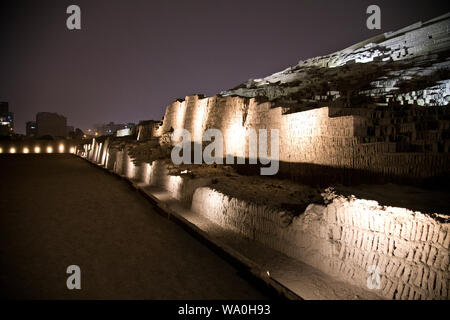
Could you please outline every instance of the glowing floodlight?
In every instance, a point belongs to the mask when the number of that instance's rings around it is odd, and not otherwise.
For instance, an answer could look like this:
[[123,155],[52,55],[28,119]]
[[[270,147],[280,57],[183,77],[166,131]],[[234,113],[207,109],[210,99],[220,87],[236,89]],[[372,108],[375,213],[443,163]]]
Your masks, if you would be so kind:
[[70,148],[70,153],[75,153],[75,148],[73,147]]
[[30,153],[29,152],[29,149],[26,147],[23,148],[23,153],[26,154]]
[[0,149],[0,153],[3,153],[3,149],[1,147]]
[[50,146],[48,146],[46,150],[48,154],[49,153],[52,153],[53,152],[53,148]]
[[40,148],[41,147],[37,146],[34,148],[34,152],[36,153],[40,153]]
[[60,144],[58,150],[59,148],[59,152],[62,153],[64,152],[64,145],[62,144]]
[[16,149],[13,147],[11,147],[9,151],[11,153],[16,153]]

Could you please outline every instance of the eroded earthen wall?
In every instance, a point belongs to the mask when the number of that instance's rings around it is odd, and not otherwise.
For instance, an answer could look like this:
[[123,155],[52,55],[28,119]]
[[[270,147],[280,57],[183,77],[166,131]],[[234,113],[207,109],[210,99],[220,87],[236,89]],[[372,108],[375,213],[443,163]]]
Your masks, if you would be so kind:
[[[365,182],[373,180],[375,175],[382,182],[393,180],[409,182],[444,174],[449,171],[450,158],[448,152],[438,152],[437,143],[439,138],[429,139],[429,143],[436,146],[430,148],[429,152],[414,152],[403,150],[402,144],[389,141],[391,135],[396,134],[415,136],[415,122],[400,123],[395,128],[391,123],[399,122],[395,113],[386,111],[367,113],[355,111],[356,115],[329,116],[337,112],[326,107],[299,112],[284,114],[282,107],[273,108],[271,102],[259,103],[254,99],[249,100],[239,97],[221,97],[199,98],[199,96],[189,96],[182,102],[177,101],[168,106],[159,135],[172,129],[185,129],[189,131],[193,141],[200,143],[206,129],[218,129],[222,133],[224,142],[223,149],[224,157],[228,154],[238,157],[249,157],[249,130],[267,129],[268,154],[271,155],[271,129],[279,129],[279,148],[280,174],[298,179],[311,174],[311,178],[334,177],[330,182],[341,182],[347,178],[348,182]],[[408,141],[413,148],[419,139]],[[418,132],[421,137],[431,131]],[[414,111],[415,118],[420,116]],[[434,115],[431,109],[429,114]]]
[[449,299],[449,223],[440,222],[428,216],[405,209],[379,206],[377,202],[357,199],[338,197],[326,206],[318,205],[310,205],[304,213],[297,217],[287,226],[283,224],[283,210],[265,205],[260,205],[231,197],[208,187],[197,188],[193,198],[192,209],[220,226],[263,244],[287,255],[305,262],[329,274],[366,289],[368,278],[374,274],[379,274],[379,287],[372,289],[376,294],[389,299],[426,299],[430,298]]
[[171,197],[188,203],[192,202],[192,210],[224,228],[300,260],[342,280],[367,289],[368,278],[375,272],[380,276],[379,288],[372,289],[382,297],[392,299],[423,299],[427,298],[449,299],[449,244],[450,240],[449,223],[444,218],[434,217],[406,209],[380,206],[377,202],[352,198],[334,197],[328,205],[311,204],[305,212],[294,218],[290,224],[286,224],[286,213],[282,208],[258,204],[229,196],[210,187],[203,187],[211,183],[210,179],[192,179],[187,176],[169,176],[165,161],[155,161],[151,164],[144,163],[134,166],[133,159],[129,156],[127,146],[120,149],[109,149],[105,161],[97,155],[104,153],[107,143],[98,141],[89,146],[88,158],[113,170],[117,173],[131,179],[143,182],[149,185],[158,186],[168,191]]

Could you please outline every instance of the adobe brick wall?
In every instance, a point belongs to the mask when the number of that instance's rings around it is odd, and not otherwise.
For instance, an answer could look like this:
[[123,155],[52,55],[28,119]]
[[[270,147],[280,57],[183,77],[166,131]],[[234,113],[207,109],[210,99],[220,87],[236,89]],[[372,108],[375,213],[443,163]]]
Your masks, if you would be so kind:
[[[394,129],[390,122],[397,121],[393,112],[377,112],[364,109],[344,110],[355,115],[336,116],[343,110],[330,109],[326,107],[299,112],[283,114],[283,107],[273,108],[271,102],[259,103],[255,100],[229,96],[202,98],[198,96],[188,96],[184,102],[176,101],[167,107],[163,124],[158,131],[159,136],[168,130],[184,128],[192,134],[192,140],[200,143],[205,130],[213,128],[221,131],[224,136],[224,155],[229,154],[242,157],[248,157],[248,133],[250,129],[265,129],[269,130],[268,149],[270,153],[270,129],[278,129],[280,138],[279,152],[281,176],[290,176],[295,180],[311,173],[319,179],[321,175],[329,176],[330,168],[354,170],[352,172],[338,171],[330,174],[336,176],[337,182],[345,180],[361,182],[369,181],[374,178],[369,173],[379,175],[385,181],[403,182],[403,178],[408,182],[441,175],[450,171],[450,157],[448,152],[437,152],[437,146],[434,152],[399,152],[398,143],[385,141]],[[414,136],[416,122],[399,123],[397,134],[408,133]],[[368,126],[374,127],[374,137],[367,136]],[[373,123],[374,119],[386,125],[377,128]],[[437,137],[429,143],[438,143]],[[385,140],[379,142],[381,136]]]
[[373,291],[382,297],[390,299],[449,299],[449,259],[450,225],[447,218],[414,212],[407,209],[381,206],[375,201],[336,196],[326,205],[312,204],[289,224],[285,224],[286,211],[278,207],[259,204],[229,196],[211,187],[205,187],[211,184],[211,178],[193,179],[187,176],[169,176],[165,161],[154,161],[151,165],[147,163],[134,164],[126,144],[121,149],[109,147],[107,160],[97,156],[103,153],[106,142],[93,142],[87,158],[100,164],[104,161],[106,167],[123,176],[168,190],[172,198],[180,200],[191,205],[192,210],[223,227],[315,267],[342,280],[367,289],[368,268],[372,266],[379,271],[381,288]]
[[380,206],[376,201],[338,197],[326,206],[311,204],[304,213],[294,219],[290,225],[286,226],[282,223],[283,211],[279,208],[260,205],[228,196],[209,187],[201,187],[195,191],[192,204],[193,210],[221,226],[309,264],[340,279],[367,289],[368,269],[371,265],[379,270],[381,288],[372,291],[386,299],[449,299],[449,245],[450,237],[448,221],[442,222],[420,213],[415,213],[406,209]]

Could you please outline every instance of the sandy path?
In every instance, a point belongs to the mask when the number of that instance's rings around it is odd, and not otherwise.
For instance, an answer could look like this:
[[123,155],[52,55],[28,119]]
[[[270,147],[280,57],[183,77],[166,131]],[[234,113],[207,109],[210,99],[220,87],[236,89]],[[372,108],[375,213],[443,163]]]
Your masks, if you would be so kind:
[[[1,174],[0,193],[0,255],[1,269],[0,284],[3,296],[21,298],[102,298],[193,299],[243,299],[264,298],[263,294],[238,275],[235,269],[176,225],[155,213],[147,201],[125,183],[71,155],[1,155],[0,160]],[[66,267],[73,264],[80,265],[82,273],[82,290],[67,290],[66,285]]]

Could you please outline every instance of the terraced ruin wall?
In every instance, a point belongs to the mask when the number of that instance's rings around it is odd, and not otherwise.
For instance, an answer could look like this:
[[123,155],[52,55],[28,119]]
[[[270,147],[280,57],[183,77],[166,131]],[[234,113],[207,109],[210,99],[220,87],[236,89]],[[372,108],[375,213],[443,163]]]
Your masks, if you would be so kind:
[[[250,97],[262,94],[270,98],[288,96],[300,88],[278,85],[278,81],[285,82],[303,80],[302,74],[310,67],[352,65],[357,62],[400,60],[415,56],[434,65],[426,72],[436,67],[445,69],[448,63],[428,54],[448,50],[448,15],[436,20],[410,27],[393,34],[387,34],[331,55],[311,59],[285,71],[226,92],[221,96],[205,98],[196,94],[168,105],[162,124],[156,123],[142,124],[138,129],[139,149],[134,141],[107,139],[98,139],[78,150],[78,154],[131,180],[167,190],[169,195],[219,226],[311,265],[346,282],[368,290],[369,279],[371,289],[381,297],[391,299],[449,299],[449,221],[442,216],[415,212],[407,209],[382,206],[375,201],[326,195],[328,201],[326,205],[310,204],[304,212],[297,212],[293,218],[283,208],[255,203],[226,194],[212,181],[213,177],[192,179],[185,175],[170,175],[165,161],[154,161],[149,149],[155,137],[167,138],[175,129],[185,129],[189,131],[194,142],[204,145],[201,138],[207,129],[218,129],[224,134],[224,153],[245,158],[249,156],[249,130],[279,129],[279,147],[280,175],[302,182],[332,184],[336,182],[353,184],[371,182],[394,182],[421,183],[430,178],[446,177],[450,170],[449,139],[450,125],[447,107],[438,107],[448,103],[448,79],[433,87],[404,93],[392,100],[381,100],[385,105],[384,109],[361,106],[339,110],[327,107],[298,111],[297,106],[274,106],[268,102],[259,102],[254,98],[243,98],[232,94]],[[369,94],[379,95],[385,93],[400,80],[404,71],[412,72],[413,66],[392,77],[379,81]],[[421,108],[406,106],[401,109],[388,107],[388,102],[397,101],[399,107],[408,103],[428,106]],[[245,171],[252,169],[247,166],[237,166]],[[268,139],[269,155],[272,147]],[[264,84],[268,79],[273,85]]]
[[283,222],[284,212],[280,209],[256,204],[228,196],[210,187],[202,187],[195,191],[192,204],[193,210],[223,227],[311,265],[342,280],[366,289],[370,276],[380,277],[369,284],[373,292],[384,298],[391,299],[448,299],[450,290],[449,285],[449,244],[450,240],[449,223],[441,223],[434,219],[420,213],[415,213],[406,209],[381,206],[375,201],[337,197],[329,204],[324,206],[311,204],[306,211],[287,225]]
[[[448,152],[399,152],[397,143],[388,141],[389,131],[376,131],[373,136],[378,142],[364,143],[363,138],[368,136],[368,126],[375,127],[370,119],[361,115],[329,116],[330,111],[328,107],[319,108],[301,112],[283,114],[283,107],[272,108],[270,103],[259,103],[254,99],[246,99],[238,97],[219,97],[201,98],[197,96],[188,96],[184,102],[177,101],[167,107],[163,123],[156,135],[161,135],[173,129],[185,129],[189,131],[194,142],[201,143],[204,132],[208,129],[218,129],[223,133],[224,147],[224,154],[248,158],[249,152],[249,130],[267,129],[269,133],[267,141],[269,154],[271,150],[270,129],[279,129],[279,148],[280,174],[295,179],[310,179],[316,181],[322,179],[334,182],[364,182],[379,178],[379,182],[392,181],[416,181],[449,173],[450,156]],[[414,123],[410,121],[408,130],[414,130]]]
[[94,142],[87,155],[88,159],[102,165],[131,180],[167,190],[171,197],[181,201],[193,211],[225,229],[232,231],[237,235],[253,240],[296,259],[307,263],[341,280],[368,290],[368,281],[370,280],[372,291],[384,299],[448,299],[450,290],[449,281],[449,257],[450,225],[447,219],[401,208],[381,206],[375,201],[324,194],[329,203],[325,205],[310,204],[304,212],[298,212],[298,216],[286,220],[287,212],[282,208],[254,203],[225,194],[212,185],[212,177],[197,179],[193,179],[188,176],[170,176],[164,161],[157,161],[135,165],[129,156],[126,147],[122,150],[112,150],[107,148],[105,142]]

